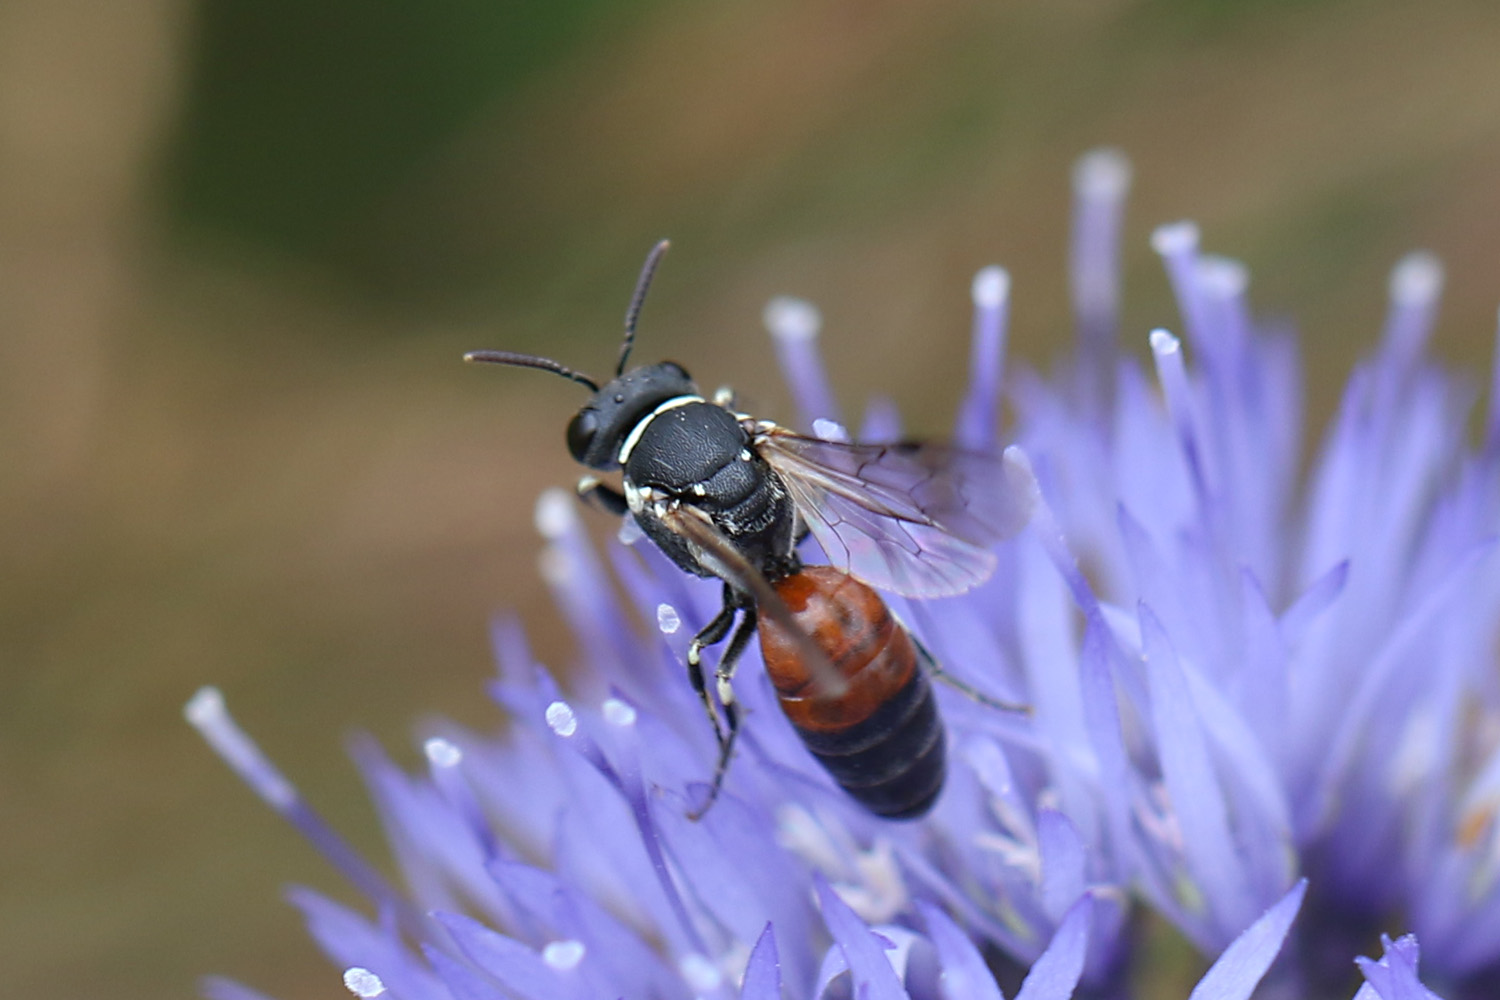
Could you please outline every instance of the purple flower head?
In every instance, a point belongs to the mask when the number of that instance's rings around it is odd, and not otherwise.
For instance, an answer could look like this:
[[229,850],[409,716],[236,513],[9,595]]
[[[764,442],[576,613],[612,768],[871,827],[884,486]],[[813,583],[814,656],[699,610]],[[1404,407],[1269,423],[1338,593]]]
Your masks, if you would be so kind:
[[[1181,308],[1186,342],[1162,330],[1149,336],[1159,398],[1134,363],[1118,360],[1103,374],[1090,354],[1107,408],[1077,398],[1077,382],[1026,379],[1017,391],[1022,442],[1035,463],[1045,499],[1036,534],[1069,581],[1068,612],[1053,610],[1053,645],[1077,650],[1083,680],[1058,749],[1084,736],[1092,751],[1078,775],[1103,813],[1085,837],[1115,883],[1130,885],[1210,954],[1301,874],[1310,880],[1309,912],[1297,931],[1298,976],[1324,991],[1347,977],[1347,956],[1394,920],[1415,930],[1427,948],[1428,968],[1461,995],[1495,996],[1500,940],[1494,823],[1496,693],[1492,668],[1500,584],[1494,550],[1498,513],[1495,418],[1479,455],[1464,445],[1470,388],[1422,359],[1441,284],[1441,269],[1426,253],[1408,256],[1392,274],[1390,315],[1376,354],[1358,367],[1304,482],[1299,482],[1300,390],[1293,338],[1251,319],[1243,267],[1199,252],[1196,228],[1177,223],[1154,234]],[[1052,705],[1038,697],[1038,729],[1057,723]],[[1078,272],[1076,289],[1099,283]]]
[[[883,821],[854,803],[816,763],[782,712],[753,647],[734,682],[745,725],[720,800],[697,822],[718,748],[683,666],[691,639],[719,610],[720,584],[686,576],[629,521],[602,555],[590,542],[573,499],[556,490],[537,503],[543,576],[579,641],[565,694],[529,651],[521,627],[503,618],[493,629],[499,672],[491,694],[513,721],[498,737],[438,723],[423,743],[428,767],[416,776],[397,768],[371,741],[354,747],[401,874],[389,883],[330,830],[205,690],[188,713],[216,748],[271,805],[313,841],[366,899],[359,911],[306,889],[290,895],[357,997],[457,1000],[632,997],[1002,998],[991,968],[1007,963],[1028,969],[1018,1000],[1125,997],[1135,955],[1131,917],[1142,906],[1162,915],[1214,962],[1189,1000],[1348,996],[1356,989],[1354,958],[1382,932],[1414,929],[1449,1000],[1500,995],[1500,731],[1492,652],[1499,620],[1500,415],[1492,412],[1481,452],[1470,453],[1462,438],[1468,392],[1423,360],[1441,274],[1429,257],[1402,262],[1380,349],[1353,374],[1339,412],[1304,479],[1296,341],[1256,322],[1240,265],[1201,254],[1193,226],[1178,223],[1155,232],[1183,317],[1184,339],[1156,330],[1148,338],[1154,373],[1117,353],[1118,250],[1128,166],[1116,153],[1090,153],[1075,172],[1074,295],[1078,351],[1055,377],[1023,371],[1003,380],[1009,277],[987,267],[975,280],[971,381],[959,403],[955,439],[969,450],[997,450],[1002,384],[1018,415],[1006,464],[1036,497],[1030,527],[996,549],[992,579],[960,597],[921,601],[889,597],[890,607],[957,683],[979,699],[937,685],[948,738],[948,781],[928,816],[914,822]],[[846,436],[818,354],[816,309],[778,299],[765,312],[804,426],[824,437]],[[1386,942],[1385,957],[1361,962],[1360,1000],[1435,996],[1417,979],[1415,938]],[[855,438],[890,441],[900,425],[889,404],[872,404]],[[243,986],[214,981],[210,996],[252,998]],[[994,701],[1026,704],[1029,714],[997,710]]]

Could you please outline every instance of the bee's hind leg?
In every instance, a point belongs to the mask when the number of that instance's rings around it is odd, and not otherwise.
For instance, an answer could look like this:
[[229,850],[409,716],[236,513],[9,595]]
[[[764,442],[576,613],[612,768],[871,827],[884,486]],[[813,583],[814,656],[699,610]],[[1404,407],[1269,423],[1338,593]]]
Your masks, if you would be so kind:
[[988,695],[943,669],[931,652],[913,635],[911,639],[918,652],[922,669],[933,679],[946,684],[974,702],[999,711],[1022,714],[1028,716],[1034,714],[1031,705],[1009,702],[994,698]]

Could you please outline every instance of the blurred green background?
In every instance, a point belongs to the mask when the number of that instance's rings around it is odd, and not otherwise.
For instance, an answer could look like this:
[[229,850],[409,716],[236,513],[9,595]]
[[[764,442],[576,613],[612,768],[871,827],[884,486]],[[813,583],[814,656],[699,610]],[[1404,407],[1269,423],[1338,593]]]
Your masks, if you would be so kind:
[[1127,227],[1128,339],[1176,318],[1146,237],[1157,222],[1197,218],[1209,249],[1248,261],[1259,307],[1296,318],[1307,336],[1314,417],[1326,416],[1343,371],[1380,328],[1388,268],[1409,248],[1434,249],[1450,278],[1437,351],[1485,378],[1500,284],[1500,12],[1492,2],[1077,0],[1032,3],[762,2],[219,0],[6,0],[0,10],[0,430],[0,967],[8,996],[189,997],[200,973],[230,973],[284,999],[344,994],[277,891],[290,880],[336,888],[332,874],[195,740],[178,712],[198,684],[221,684],[233,709],[340,829],[382,858],[376,826],[341,746],[351,729],[369,729],[407,756],[411,718],[426,710],[488,727],[486,621],[498,608],[518,608],[550,662],[566,663],[569,646],[537,585],[531,506],[540,489],[574,479],[560,435],[580,396],[557,379],[460,365],[462,350],[490,346],[551,353],[588,371],[607,368],[641,255],[663,234],[675,240],[644,317],[639,357],[676,356],[711,386],[730,379],[765,411],[785,411],[758,320],[765,299],[786,292],[817,300],[845,404],[886,389],[927,433],[946,426],[965,359],[969,276],[992,261],[1013,272],[1015,353],[1044,364],[1069,338],[1064,270],[1070,163],[1094,145],[1120,146],[1137,168]]

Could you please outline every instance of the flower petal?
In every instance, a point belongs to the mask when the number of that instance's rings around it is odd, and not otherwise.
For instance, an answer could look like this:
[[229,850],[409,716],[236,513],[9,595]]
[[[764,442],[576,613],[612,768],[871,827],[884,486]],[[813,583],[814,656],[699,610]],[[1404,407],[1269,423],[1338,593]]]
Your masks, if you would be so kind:
[[1307,888],[1306,879],[1300,881],[1278,902],[1236,938],[1208,971],[1191,993],[1188,1000],[1247,1000],[1276,957],[1299,910]]
[[882,941],[842,900],[822,876],[815,876],[814,884],[825,922],[844,956],[853,979],[855,997],[867,996],[869,1000],[907,1000],[907,995],[885,953]]
[[781,1000],[782,994],[781,971],[772,924],[767,923],[754,948],[747,964],[740,995],[741,1000]]
[[919,901],[917,907],[938,955],[941,968],[940,987],[944,1000],[1004,1000],[1004,996],[979,951],[967,935],[944,913],[938,908]]
[[1070,1000],[1082,973],[1087,952],[1093,902],[1092,896],[1086,894],[1069,911],[1060,924],[1047,948],[1028,973],[1015,1000]]

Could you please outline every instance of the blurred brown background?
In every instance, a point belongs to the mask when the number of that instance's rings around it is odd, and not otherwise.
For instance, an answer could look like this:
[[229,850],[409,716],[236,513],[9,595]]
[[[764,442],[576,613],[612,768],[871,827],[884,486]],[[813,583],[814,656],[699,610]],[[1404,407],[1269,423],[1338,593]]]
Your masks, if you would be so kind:
[[277,892],[289,880],[336,888],[335,878],[198,743],[178,714],[194,688],[209,681],[333,822],[378,856],[378,834],[341,741],[359,727],[406,753],[412,716],[427,710],[488,726],[486,621],[497,608],[519,608],[553,663],[569,653],[535,578],[531,506],[540,489],[574,479],[560,436],[580,393],[555,378],[460,365],[463,349],[492,346],[551,353],[586,370],[606,370],[641,255],[661,235],[675,239],[644,317],[639,357],[683,359],[710,386],[729,379],[772,414],[785,400],[766,360],[759,308],[774,293],[815,298],[846,405],[884,388],[930,433],[946,425],[965,358],[969,276],[992,261],[1013,271],[1015,352],[1040,364],[1067,344],[1064,268],[1070,162],[1090,146],[1118,145],[1137,168],[1127,234],[1128,338],[1176,318],[1145,238],[1156,222],[1195,217],[1210,248],[1248,261],[1259,306],[1296,317],[1305,332],[1318,417],[1350,361],[1379,329],[1387,269],[1408,248],[1435,249],[1450,270],[1438,351],[1484,376],[1500,285],[1500,10],[1481,0],[927,2],[586,0],[359,3],[354,0],[6,0],[0,7],[0,552],[0,981],[13,997],[189,997],[200,973],[230,973],[282,998],[345,995]]

